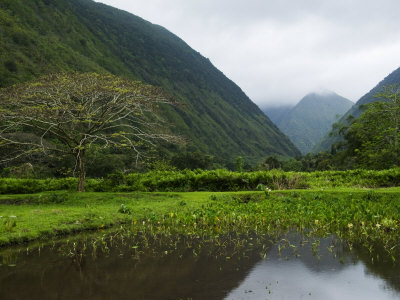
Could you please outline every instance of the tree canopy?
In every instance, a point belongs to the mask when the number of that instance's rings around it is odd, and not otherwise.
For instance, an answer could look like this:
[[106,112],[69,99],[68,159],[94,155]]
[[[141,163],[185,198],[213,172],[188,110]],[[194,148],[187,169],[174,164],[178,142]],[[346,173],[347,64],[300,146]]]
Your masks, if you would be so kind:
[[354,120],[349,127],[342,131],[347,143],[347,154],[355,157],[355,162],[358,167],[373,169],[382,169],[400,165],[400,86],[386,86],[381,92],[376,95],[379,101],[365,105],[365,110],[360,117]]
[[21,156],[41,152],[46,154],[71,155],[76,159],[74,168],[79,178],[78,191],[84,191],[85,167],[84,161],[86,149],[96,144],[106,148],[111,147],[125,148],[136,152],[138,160],[141,153],[140,149],[143,144],[154,145],[153,141],[157,139],[173,142],[179,141],[178,137],[165,132],[160,124],[161,119],[156,115],[156,110],[160,104],[173,104],[173,101],[158,88],[135,81],[126,80],[112,75],[101,75],[94,73],[51,74],[32,82],[13,86],[1,91],[0,130],[0,147],[7,148],[7,156],[2,158],[3,162],[17,158]]

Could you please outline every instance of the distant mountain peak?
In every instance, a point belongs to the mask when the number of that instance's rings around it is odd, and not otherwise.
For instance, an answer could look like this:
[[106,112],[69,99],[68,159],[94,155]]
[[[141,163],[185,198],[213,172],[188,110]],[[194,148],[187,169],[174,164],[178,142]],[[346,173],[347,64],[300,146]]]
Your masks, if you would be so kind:
[[337,115],[343,115],[353,104],[351,101],[330,90],[321,90],[312,92],[303,97],[294,107],[285,109],[278,118],[270,115],[275,113],[278,109],[270,110],[266,109],[265,112],[272,120],[276,120],[276,124],[292,141],[301,151],[304,154],[308,153],[314,146],[330,129],[332,125],[337,119]]
[[306,97],[310,95],[322,96],[337,95],[334,91],[321,87],[320,87],[307,94]]

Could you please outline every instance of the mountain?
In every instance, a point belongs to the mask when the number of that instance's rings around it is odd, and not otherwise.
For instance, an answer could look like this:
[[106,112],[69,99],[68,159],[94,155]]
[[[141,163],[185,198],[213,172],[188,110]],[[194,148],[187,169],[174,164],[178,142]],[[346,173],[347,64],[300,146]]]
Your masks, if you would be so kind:
[[332,125],[337,119],[339,115],[343,115],[353,104],[351,101],[332,92],[326,92],[322,93],[311,93],[305,96],[297,105],[290,109],[284,109],[280,116],[271,116],[277,110],[266,110],[266,114],[273,120],[275,119],[277,125],[292,141],[301,151],[304,154],[308,153],[317,142],[330,130]]
[[[394,85],[400,85],[400,67],[390,74],[380,82],[371,90],[357,101],[355,105],[338,120],[338,123],[344,125],[348,124],[347,120],[349,116],[354,116],[352,117],[357,118],[361,115],[362,111],[360,107],[366,104],[374,102],[380,100],[373,96],[382,91],[383,86]],[[312,150],[315,153],[323,151],[328,151],[331,149],[331,145],[339,141],[340,141],[340,137],[332,136],[328,133],[316,144]]]
[[192,49],[182,40],[161,26],[155,25],[129,13],[89,0],[1,0],[0,5],[0,87],[32,79],[43,74],[66,71],[93,71],[101,73],[109,73],[159,86],[176,99],[181,105],[174,107],[163,108],[163,116],[171,125],[171,131],[188,138],[191,147],[219,158],[229,160],[240,155],[250,160],[256,161],[266,156],[273,154],[292,156],[299,154],[298,150],[292,143],[262,112],[243,92],[238,86],[212,65],[210,61]]
[[277,106],[263,107],[261,108],[262,110],[269,118],[275,125],[279,124],[284,116],[290,112],[290,110],[295,106],[291,105],[283,105],[281,106]]

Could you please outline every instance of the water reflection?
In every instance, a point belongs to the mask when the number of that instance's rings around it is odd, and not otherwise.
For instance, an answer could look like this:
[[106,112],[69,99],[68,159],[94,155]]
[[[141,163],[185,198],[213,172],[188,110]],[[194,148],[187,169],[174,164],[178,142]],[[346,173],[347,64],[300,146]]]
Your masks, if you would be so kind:
[[267,259],[259,262],[250,272],[239,286],[230,292],[226,299],[324,299],[328,300],[339,299],[399,299],[400,294],[395,290],[383,279],[371,274],[364,263],[358,257],[355,252],[351,252],[342,245],[336,243],[335,248],[330,247],[335,240],[331,238],[319,241],[321,244],[317,253],[313,256],[311,243],[295,250],[297,254],[293,255],[293,249],[286,249],[279,252],[275,249],[270,252]]
[[368,259],[365,254],[350,250],[333,237],[321,240],[307,239],[300,235],[290,234],[276,242],[265,236],[241,236],[235,235],[223,236],[213,239],[205,239],[201,237],[150,237],[144,236],[87,238],[29,250],[23,249],[12,249],[0,251],[3,263],[0,267],[0,299],[225,299],[399,299],[400,293],[393,288],[399,288],[399,268],[389,264],[368,264]]

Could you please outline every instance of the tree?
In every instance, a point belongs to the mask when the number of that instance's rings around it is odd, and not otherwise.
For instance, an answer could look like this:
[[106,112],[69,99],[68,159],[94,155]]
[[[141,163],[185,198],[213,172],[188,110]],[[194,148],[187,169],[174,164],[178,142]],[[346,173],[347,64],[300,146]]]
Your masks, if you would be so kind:
[[0,94],[0,147],[7,148],[8,155],[1,160],[5,162],[26,155],[41,152],[47,155],[72,155],[75,161],[74,172],[78,178],[78,191],[85,191],[85,154],[92,145],[100,145],[105,148],[114,147],[134,150],[137,155],[135,159],[139,159],[141,146],[145,144],[154,145],[153,140],[160,139],[171,142],[177,142],[179,138],[164,131],[160,125],[160,119],[155,112],[159,104],[174,104],[171,100],[158,88],[135,81],[125,80],[112,75],[101,75],[93,73],[72,73],[51,75],[43,77],[34,82],[17,85],[2,90]]
[[275,156],[269,156],[265,161],[265,165],[266,165],[268,170],[276,169],[280,169],[282,166],[282,162]]
[[243,158],[242,156],[238,156],[236,159],[236,168],[237,172],[241,172],[239,173],[243,172]]
[[302,162],[294,158],[291,159],[283,163],[282,169],[285,171],[294,171],[298,172],[302,171]]
[[345,130],[344,135],[347,142],[347,153],[355,157],[357,166],[376,169],[387,168],[400,165],[400,86],[386,86],[382,91],[375,96],[379,101],[365,105],[366,109],[358,119],[354,120],[352,124]]

